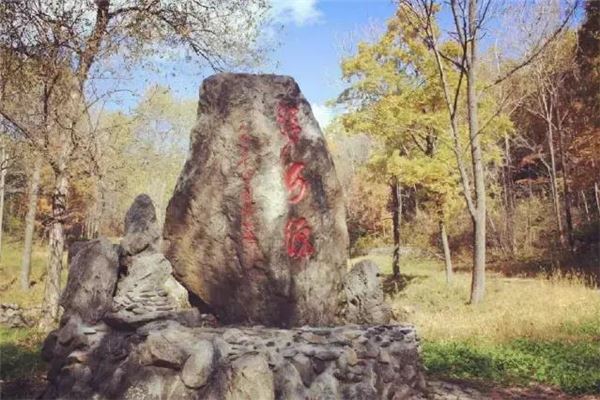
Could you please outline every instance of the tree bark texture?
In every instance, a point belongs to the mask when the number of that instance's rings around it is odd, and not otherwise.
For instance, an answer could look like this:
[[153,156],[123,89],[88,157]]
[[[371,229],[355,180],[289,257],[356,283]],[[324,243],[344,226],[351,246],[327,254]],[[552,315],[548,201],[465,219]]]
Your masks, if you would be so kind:
[[65,170],[59,170],[56,174],[56,179],[54,191],[52,197],[52,221],[50,226],[49,241],[49,254],[46,280],[44,294],[44,313],[42,325],[47,325],[57,320],[59,315],[59,301],[61,290],[61,277],[63,257],[65,241],[64,222],[66,215],[66,203],[68,187],[67,175]]
[[439,225],[440,227],[440,232],[443,250],[444,256],[445,266],[445,270],[446,282],[449,283],[452,281],[453,275],[453,269],[449,244],[448,238],[444,221],[440,221]]
[[394,277],[400,277],[400,256],[401,234],[402,203],[402,198],[401,187],[396,177],[394,178],[390,186],[391,190],[391,201],[393,228],[393,238],[394,244],[392,268]]
[[40,180],[42,160],[39,156],[34,162],[33,171],[31,178],[28,197],[28,207],[25,222],[25,227],[24,244],[21,265],[21,272],[20,283],[23,290],[29,289],[30,285],[31,263],[32,252],[35,224],[35,220],[37,209],[37,203]]
[[476,91],[477,76],[476,71],[478,63],[477,52],[477,0],[469,0],[469,19],[468,23],[470,40],[467,75],[467,96],[469,131],[475,193],[476,207],[472,218],[474,230],[473,235],[474,248],[473,261],[473,267],[470,302],[474,304],[481,302],[484,298],[485,288],[486,238],[486,199],[485,176],[482,151],[479,135],[478,118],[478,95]]
[[0,152],[0,259],[2,254],[3,234],[3,227],[4,229],[3,220],[4,208],[5,188],[7,168],[7,156],[6,149],[3,143]]

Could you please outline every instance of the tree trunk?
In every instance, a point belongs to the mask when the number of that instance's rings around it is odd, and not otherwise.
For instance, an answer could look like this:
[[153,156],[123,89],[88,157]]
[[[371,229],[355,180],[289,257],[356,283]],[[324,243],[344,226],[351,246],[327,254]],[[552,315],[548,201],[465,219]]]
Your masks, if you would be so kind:
[[551,165],[550,171],[551,189],[553,200],[553,204],[560,241],[561,245],[566,246],[566,240],[562,222],[557,180],[556,157],[554,146],[554,137],[553,124],[551,120],[547,120],[547,126],[548,144],[549,148]]
[[58,320],[59,312],[59,302],[61,290],[61,277],[63,256],[65,241],[64,226],[64,222],[66,214],[66,204],[68,185],[66,171],[62,169],[56,172],[56,178],[54,191],[52,197],[52,221],[50,226],[49,239],[49,255],[46,280],[44,294],[44,314],[41,322],[42,326],[47,327]]
[[391,198],[393,229],[393,236],[394,244],[392,268],[394,277],[399,278],[400,276],[400,256],[401,234],[402,203],[401,187],[396,177],[390,185],[391,191]]
[[515,214],[515,197],[513,188],[512,167],[512,160],[510,150],[510,142],[507,134],[504,139],[505,142],[505,165],[503,169],[503,187],[506,215],[505,224],[506,240],[508,243],[508,249],[511,257],[514,257],[516,251],[515,228],[514,218]]
[[595,198],[598,214],[599,220],[600,218],[600,189],[597,182],[594,183],[594,188]]
[[445,266],[445,270],[446,282],[449,283],[452,281],[453,273],[453,269],[450,250],[446,229],[444,222],[440,220],[439,224],[440,228],[440,232],[443,250],[444,256]]
[[32,252],[36,213],[37,209],[37,202],[41,171],[42,161],[39,156],[34,162],[33,171],[30,183],[28,203],[28,208],[25,220],[25,228],[24,245],[21,266],[21,277],[20,281],[22,290],[28,290],[30,286],[31,257]]
[[1,259],[3,239],[3,223],[4,205],[5,191],[5,187],[7,168],[7,158],[6,149],[3,143],[0,152],[0,259]]
[[476,71],[478,63],[477,52],[477,0],[469,0],[469,31],[470,41],[467,76],[467,97],[469,132],[475,192],[476,207],[472,216],[474,230],[473,234],[474,250],[470,303],[475,304],[483,301],[485,290],[486,237],[486,199],[485,176],[482,151],[479,137],[478,116],[478,96],[476,90]]
[[557,118],[557,130],[559,138],[559,149],[563,172],[563,182],[564,198],[565,210],[566,232],[569,248],[572,252],[574,249],[573,225],[572,218],[572,195],[569,184],[570,174],[570,166],[567,154],[565,149],[564,134],[562,127],[562,123],[559,115]]
[[526,203],[527,205],[527,223],[526,246],[525,251],[527,255],[532,247],[533,239],[531,215],[532,215],[531,210],[531,206],[533,197],[533,193],[531,183],[531,176],[528,176],[527,180],[528,186],[528,198]]
[[580,193],[584,207],[587,222],[591,222],[591,218],[588,204],[585,192],[584,190],[581,190]]

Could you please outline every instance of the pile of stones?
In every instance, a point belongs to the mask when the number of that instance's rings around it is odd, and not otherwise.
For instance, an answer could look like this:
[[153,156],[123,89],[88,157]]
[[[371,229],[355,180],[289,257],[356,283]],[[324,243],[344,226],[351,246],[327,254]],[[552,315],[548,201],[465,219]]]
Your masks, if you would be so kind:
[[377,266],[367,259],[347,269],[348,240],[342,193],[328,149],[310,108],[292,78],[270,75],[218,74],[204,81],[201,93],[198,122],[191,135],[191,152],[169,205],[163,234],[159,229],[152,200],[146,195],[138,196],[124,218],[125,235],[117,246],[102,238],[72,247],[68,280],[60,302],[64,310],[58,329],[50,333],[43,346],[43,357],[49,362],[48,385],[43,398],[80,399],[324,399],[423,399],[425,386],[419,355],[419,342],[413,326],[393,324],[389,306],[385,303]]
[[0,325],[10,328],[23,328],[31,326],[35,323],[35,317],[40,309],[36,308],[25,309],[16,304],[10,303],[2,303],[0,306]]

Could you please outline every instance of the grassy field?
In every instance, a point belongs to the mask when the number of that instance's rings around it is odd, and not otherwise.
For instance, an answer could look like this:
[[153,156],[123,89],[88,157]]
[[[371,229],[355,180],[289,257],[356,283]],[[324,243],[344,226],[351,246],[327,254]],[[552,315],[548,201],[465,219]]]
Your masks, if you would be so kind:
[[[43,384],[43,375],[46,369],[46,364],[40,359],[40,350],[45,334],[35,329],[11,329],[0,326],[0,380],[3,394],[10,398],[13,391],[27,395],[29,389],[34,390],[36,386]],[[13,242],[4,243],[0,265],[0,303],[15,303],[24,307],[40,306],[43,295],[43,282],[46,259],[46,251],[40,247],[35,247],[32,257],[31,289],[27,291],[21,290],[19,280],[21,260],[22,244]],[[32,396],[40,393],[32,392]]]
[[[574,278],[534,279],[508,278],[489,273],[487,277],[487,291],[485,301],[477,306],[467,305],[470,283],[470,274],[456,274],[451,284],[446,284],[442,264],[434,261],[410,260],[404,262],[402,273],[408,283],[402,291],[390,295],[389,299],[399,320],[407,321],[416,325],[423,341],[423,358],[429,373],[445,378],[466,379],[501,385],[523,385],[538,383],[559,387],[570,394],[600,393],[600,292],[583,284],[581,280]],[[384,274],[391,271],[390,257],[372,257],[381,267]]]
[[[2,245],[2,250],[0,264],[0,303],[14,303],[24,307],[39,306],[41,302],[43,294],[43,280],[45,276],[45,267],[47,259],[47,254],[46,249],[38,246],[34,247],[32,255],[32,267],[30,278],[31,289],[26,291],[20,289],[20,274],[22,251],[22,242],[7,241]],[[62,275],[66,278],[66,272]]]
[[[600,393],[600,291],[584,286],[580,280],[563,278],[547,279],[506,278],[492,273],[488,274],[486,299],[482,304],[475,306],[466,305],[470,283],[469,274],[457,273],[452,284],[446,284],[442,265],[436,261],[424,260],[403,260],[402,271],[407,285],[400,291],[388,296],[398,320],[415,323],[423,342],[423,360],[430,374],[435,377],[474,381],[488,385],[525,385],[537,383],[558,387],[569,393]],[[43,372],[45,367],[38,356],[43,334],[31,329],[15,330],[0,328],[0,379],[4,381],[25,380]],[[3,249],[0,276],[0,303],[15,303],[25,306],[39,305],[43,290],[42,276],[46,259],[44,250],[36,248],[31,279],[38,282],[27,293],[19,288],[20,249],[19,245],[9,244]],[[390,273],[391,261],[387,256],[370,257],[380,265],[384,273]]]

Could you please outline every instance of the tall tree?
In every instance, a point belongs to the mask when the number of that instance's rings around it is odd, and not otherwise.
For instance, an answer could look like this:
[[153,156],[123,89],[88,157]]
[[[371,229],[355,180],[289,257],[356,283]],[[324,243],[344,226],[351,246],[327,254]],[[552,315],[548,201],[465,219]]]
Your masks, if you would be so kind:
[[368,134],[381,144],[381,149],[371,161],[370,167],[376,169],[380,177],[384,177],[390,182],[394,241],[393,270],[399,276],[399,253],[400,235],[399,188],[413,188],[424,199],[423,203],[439,220],[439,232],[450,279],[451,263],[449,246],[443,246],[448,243],[445,226],[450,206],[453,202],[457,180],[450,158],[450,150],[444,137],[447,124],[445,120],[441,89],[436,78],[436,70],[434,58],[427,55],[427,48],[416,36],[415,29],[403,24],[401,18],[394,16],[388,23],[388,30],[374,43],[361,42],[355,55],[345,58],[342,63],[343,75],[351,84],[339,97],[338,102],[345,104],[350,111],[341,118],[349,132]]
[[[129,62],[165,45],[171,47],[185,46],[202,61],[217,69],[255,61],[262,51],[256,44],[267,5],[261,0],[210,0],[206,2],[184,1],[173,3],[155,0],[118,2],[109,0],[78,2],[58,0],[51,2],[28,1],[0,2],[0,50],[9,57],[1,57],[5,62],[1,69],[3,76],[0,103],[0,115],[17,127],[51,166],[55,180],[52,196],[52,220],[50,225],[48,270],[44,298],[45,318],[43,322],[46,326],[57,318],[64,243],[64,224],[67,217],[67,199],[72,165],[81,154],[91,152],[89,111],[95,100],[90,85],[98,60],[121,54],[131,55]],[[15,96],[34,105],[35,115],[18,113],[13,105]],[[29,74],[30,80],[24,80],[23,73]]]
[[[398,12],[403,23],[412,25],[419,36],[434,55],[447,112],[454,151],[462,185],[465,202],[471,218],[473,229],[473,267],[470,302],[477,303],[483,301],[485,290],[486,243],[486,199],[487,195],[482,137],[487,128],[487,122],[480,125],[481,89],[479,58],[479,43],[489,21],[492,0],[449,0],[449,11],[452,21],[452,28],[448,35],[455,43],[454,52],[449,52],[440,45],[442,33],[436,24],[436,19],[442,7],[442,2],[435,0],[399,0]],[[550,33],[549,38],[543,37],[519,62],[500,74],[488,84],[486,88],[502,83],[537,57],[547,45],[573,16],[574,6],[568,10],[564,21],[555,32]],[[466,97],[465,101],[469,140],[466,146],[471,160],[464,159],[460,138],[461,96],[466,82]],[[495,112],[488,121],[494,120]],[[452,80],[452,74],[457,74],[456,78]]]
[[21,269],[20,284],[22,289],[25,290],[29,289],[30,285],[31,263],[35,226],[35,221],[37,209],[38,192],[39,192],[42,165],[42,158],[34,154],[33,170],[30,176],[27,205],[27,211],[25,219],[25,228],[23,250],[21,262]]

